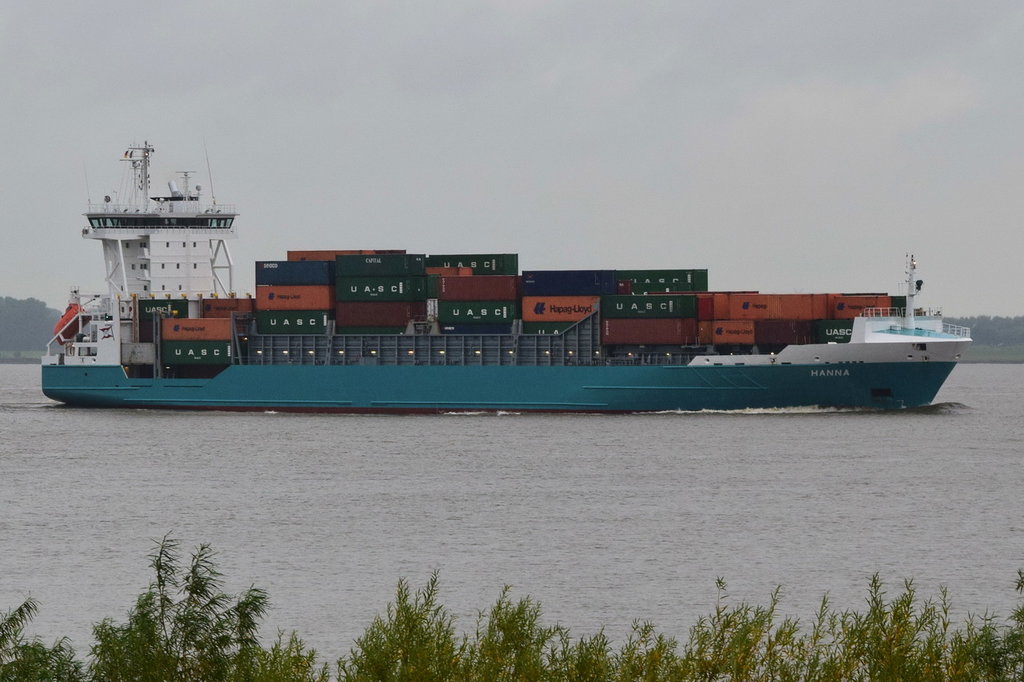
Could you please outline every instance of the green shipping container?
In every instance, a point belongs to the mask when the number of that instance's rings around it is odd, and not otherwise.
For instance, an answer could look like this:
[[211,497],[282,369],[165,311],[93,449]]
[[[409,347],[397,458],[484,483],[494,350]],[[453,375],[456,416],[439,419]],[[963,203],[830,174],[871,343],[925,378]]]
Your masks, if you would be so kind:
[[231,363],[231,341],[163,341],[161,345],[161,363],[167,365],[226,365]]
[[677,270],[618,270],[618,276],[620,280],[628,280],[633,283],[632,292],[638,294],[657,292],[686,291],[708,291],[708,271],[704,269],[679,269]]
[[562,323],[554,322],[523,322],[522,327],[524,334],[538,334],[555,335],[560,334],[576,324],[575,322],[566,322]]
[[851,337],[853,324],[853,319],[848,320],[818,320],[814,322],[815,340],[818,343],[828,343],[832,342],[841,343],[848,343]]
[[459,267],[472,268],[474,275],[519,275],[518,254],[441,254],[439,255],[428,255],[425,260],[426,267]]
[[425,256],[421,254],[370,254],[365,255],[340,255],[336,256],[335,270],[337,278],[348,277],[400,277],[423,276]]
[[439,298],[440,282],[441,277],[438,275],[426,275],[427,289],[427,299],[434,299]]
[[188,301],[183,299],[146,299],[138,298],[139,316],[140,320],[151,320],[154,316],[161,317],[173,317],[188,318]]
[[601,314],[603,318],[695,318],[697,313],[696,297],[687,295],[606,295],[601,298]]
[[899,314],[902,314],[906,307],[907,303],[907,296],[891,296],[891,307],[898,309]]
[[328,313],[321,311],[275,311],[258,311],[256,315],[257,331],[261,334],[325,334],[327,327]]
[[336,286],[336,301],[415,301],[426,300],[427,296],[426,277],[353,277],[351,278],[338,278]]
[[519,316],[519,306],[517,301],[449,301],[439,300],[438,305],[438,321],[444,324],[487,323],[510,323]]

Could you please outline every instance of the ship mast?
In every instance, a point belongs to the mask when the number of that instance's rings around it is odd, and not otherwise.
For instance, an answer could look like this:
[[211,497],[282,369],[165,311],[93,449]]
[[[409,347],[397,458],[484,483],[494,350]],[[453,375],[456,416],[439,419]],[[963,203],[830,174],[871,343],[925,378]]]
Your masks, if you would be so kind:
[[914,297],[921,287],[924,281],[916,279],[916,269],[917,265],[916,260],[913,254],[909,254],[907,263],[906,298],[906,307],[904,313],[904,328],[909,330],[915,328],[915,318],[914,314],[915,306]]

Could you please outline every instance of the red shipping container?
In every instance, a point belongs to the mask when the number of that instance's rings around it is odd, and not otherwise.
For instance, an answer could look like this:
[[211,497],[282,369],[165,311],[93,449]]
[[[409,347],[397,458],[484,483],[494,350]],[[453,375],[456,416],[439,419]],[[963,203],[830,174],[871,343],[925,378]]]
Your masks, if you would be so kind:
[[617,295],[632,295],[632,290],[633,284],[632,280],[617,280]]
[[257,285],[256,290],[256,310],[333,310],[335,302],[335,287],[330,285],[292,285],[288,286],[268,285]]
[[516,275],[474,275],[472,276],[441,277],[438,286],[438,296],[439,300],[456,301],[480,301],[484,300],[503,301],[518,300],[520,292],[520,277]]
[[287,251],[287,261],[334,261],[338,255],[372,255],[405,254],[406,250],[360,250],[305,250]]
[[755,325],[753,320],[716,320],[713,324],[713,342],[717,345],[753,345],[755,341]]
[[715,298],[713,294],[700,293],[696,294],[697,300],[697,319],[703,321],[711,321],[715,319]]
[[697,321],[692,318],[641,318],[602,319],[602,343],[613,345],[629,344],[654,345],[690,345],[697,342]]
[[892,303],[891,297],[887,295],[866,294],[862,295],[838,294],[828,294],[828,319],[852,319],[862,315],[867,308],[890,308]]
[[161,340],[230,340],[232,335],[231,320],[227,318],[163,318],[161,322]]
[[216,298],[204,299],[200,301],[200,313],[203,318],[230,318],[232,313],[251,313],[254,309],[254,300],[250,297],[243,298]]
[[427,306],[426,301],[393,301],[371,302],[345,302],[337,302],[335,309],[335,318],[337,327],[395,327],[407,325],[410,320],[426,318]]
[[759,320],[755,323],[755,339],[758,344],[777,345],[805,344],[814,342],[814,331],[812,322],[803,320]]

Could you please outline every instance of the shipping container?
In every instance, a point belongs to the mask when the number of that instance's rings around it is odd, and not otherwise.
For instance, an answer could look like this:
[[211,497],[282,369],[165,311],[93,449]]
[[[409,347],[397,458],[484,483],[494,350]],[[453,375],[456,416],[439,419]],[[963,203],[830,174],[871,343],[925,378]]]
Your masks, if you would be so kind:
[[602,319],[601,324],[602,343],[612,345],[691,345],[697,343],[697,324],[694,318],[677,318],[673,319],[661,318],[638,319],[634,318],[620,318],[616,319]]
[[715,318],[715,298],[714,294],[706,293],[698,293],[693,295],[696,299],[697,319],[701,321],[713,321]]
[[619,295],[603,296],[601,300],[601,314],[603,318],[689,318],[696,317],[696,300],[694,296],[658,294],[660,295],[637,295],[623,296]]
[[479,276],[440,276],[437,299],[453,301],[490,300],[498,301],[518,300],[520,291],[520,277],[516,275],[504,276],[500,275],[483,275]]
[[778,346],[815,343],[814,322],[807,320],[756,320],[755,325],[755,342],[760,345]]
[[698,320],[698,344],[709,345],[714,344],[714,338],[715,322],[712,320]]
[[518,254],[431,254],[426,257],[425,262],[426,267],[461,268],[470,268],[473,275],[519,275]]
[[807,321],[826,318],[828,297],[824,294],[731,294],[729,298],[729,307],[727,314],[730,319],[769,320],[798,320]]
[[230,340],[232,336],[232,320],[228,318],[163,318],[161,322],[161,340]]
[[632,286],[633,285],[632,281],[628,280],[619,279],[617,283],[616,293],[619,295],[630,295],[633,293]]
[[297,285],[333,285],[335,277],[334,263],[326,261],[256,261],[255,279],[257,286],[262,285],[292,286]]
[[335,301],[334,297],[335,287],[329,285],[282,286],[256,285],[256,310],[326,310],[333,311]]
[[338,278],[336,288],[336,297],[338,301],[418,301],[427,299],[426,277],[364,277],[360,278]]
[[231,363],[231,343],[227,341],[193,341],[167,340],[160,343],[161,355],[161,363],[168,365],[225,365]]
[[594,313],[599,307],[600,297],[596,296],[523,296],[522,301],[522,320],[530,322],[576,322]]
[[349,326],[345,327],[336,328],[336,334],[345,335],[396,335],[403,334],[406,330],[408,326]]
[[375,254],[373,255],[339,255],[336,259],[335,271],[338,278],[361,277],[420,277],[424,275],[424,254]]
[[272,310],[270,311],[257,311],[255,315],[258,333],[263,334],[325,334],[327,329],[328,314],[321,310],[300,311],[288,310]]
[[714,320],[713,325],[713,344],[718,345],[753,345],[755,341],[755,326],[753,320]]
[[438,300],[438,321],[442,324],[492,323],[509,323],[519,317],[519,307],[517,301],[452,301]]
[[662,270],[618,270],[619,278],[633,282],[633,294],[662,292],[687,292],[708,291],[708,269],[664,269]]
[[489,323],[467,324],[445,324],[440,327],[441,334],[452,335],[510,335],[512,332],[513,324],[493,324]]
[[340,302],[335,305],[335,318],[337,327],[370,326],[400,326],[404,329],[410,320],[420,319],[425,321],[427,310],[426,301],[376,301],[372,302]]
[[828,299],[828,318],[833,319],[851,319],[861,315],[869,308],[890,308],[892,301],[890,296],[879,294],[829,294]]
[[847,320],[819,320],[814,322],[815,343],[845,343],[849,342],[852,334],[853,322],[852,318]]
[[188,317],[188,301],[183,299],[149,299],[137,298],[137,302],[140,320],[151,320],[154,316],[159,317],[178,317],[183,318]]
[[435,275],[447,277],[456,277],[471,276],[474,274],[472,268],[466,267],[425,267],[424,269],[426,275]]
[[522,322],[522,330],[524,334],[534,334],[557,335],[561,334],[578,323],[575,322]]
[[231,317],[232,313],[243,314],[254,312],[254,299],[250,297],[242,298],[216,298],[202,299],[200,307],[202,317],[207,318],[227,318]]
[[616,294],[618,289],[618,276],[616,270],[536,270],[532,271],[524,271],[522,277],[522,292],[524,296],[571,296]]
[[407,252],[403,249],[393,250],[353,250],[289,250],[286,258],[290,261],[327,261],[334,263],[338,255],[350,255],[391,254],[403,254]]
[[890,296],[891,306],[896,310],[896,314],[900,315],[904,314],[906,308],[907,302],[907,297],[904,295],[900,295],[898,296]]

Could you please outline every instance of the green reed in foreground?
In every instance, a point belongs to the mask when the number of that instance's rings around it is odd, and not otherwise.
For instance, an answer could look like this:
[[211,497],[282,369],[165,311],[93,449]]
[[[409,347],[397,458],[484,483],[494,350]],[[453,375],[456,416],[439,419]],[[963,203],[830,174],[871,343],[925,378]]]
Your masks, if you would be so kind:
[[[123,624],[107,619],[93,627],[94,641],[86,661],[78,661],[66,638],[49,645],[23,634],[38,606],[33,599],[0,616],[0,682],[34,680],[85,681],[236,682],[487,681],[582,682],[756,680],[776,681],[1024,680],[1024,605],[1019,605],[1004,624],[987,617],[970,617],[957,628],[950,623],[948,595],[943,590],[937,601],[919,599],[910,580],[890,599],[877,575],[870,581],[864,610],[835,611],[826,598],[808,623],[778,616],[779,590],[774,591],[767,605],[729,604],[724,581],[719,580],[715,611],[697,621],[683,642],[659,633],[651,623],[636,622],[626,642],[615,650],[603,633],[576,639],[562,625],[545,625],[539,604],[528,597],[515,601],[506,586],[491,609],[480,613],[473,634],[459,634],[452,614],[440,603],[437,573],[417,592],[401,579],[394,600],[332,668],[296,635],[280,633],[269,647],[260,643],[259,627],[268,607],[268,595],[254,586],[238,595],[225,595],[209,546],[200,546],[185,565],[181,560],[178,542],[165,536],[150,557],[155,581],[139,596]],[[1017,593],[1024,596],[1024,571],[1018,572]]]

